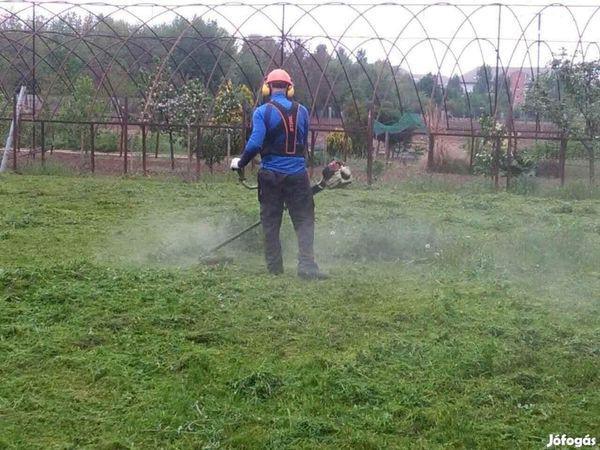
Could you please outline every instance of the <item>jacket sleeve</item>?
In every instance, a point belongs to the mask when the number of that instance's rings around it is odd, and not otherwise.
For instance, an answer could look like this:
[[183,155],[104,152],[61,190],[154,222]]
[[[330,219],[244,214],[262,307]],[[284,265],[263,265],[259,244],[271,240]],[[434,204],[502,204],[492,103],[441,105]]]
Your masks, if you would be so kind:
[[264,108],[257,108],[253,114],[252,125],[252,132],[250,137],[241,156],[239,166],[244,167],[261,151],[266,133],[266,129],[264,117]]

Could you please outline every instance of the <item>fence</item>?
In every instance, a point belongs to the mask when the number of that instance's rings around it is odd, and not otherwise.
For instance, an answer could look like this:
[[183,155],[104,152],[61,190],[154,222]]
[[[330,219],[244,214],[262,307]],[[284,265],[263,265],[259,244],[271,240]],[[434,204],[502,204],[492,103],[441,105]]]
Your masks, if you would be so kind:
[[[174,170],[179,161],[173,149],[173,137],[185,143],[188,172],[195,154],[195,171],[200,171],[203,131],[218,128],[245,138],[252,108],[261,101],[259,90],[264,75],[276,66],[285,68],[293,75],[299,99],[311,110],[311,152],[324,133],[344,131],[372,158],[374,121],[389,122],[395,115],[413,111],[423,116],[426,136],[429,160],[433,161],[437,138],[452,136],[471,140],[482,136],[477,117],[486,114],[504,121],[510,141],[525,140],[562,140],[562,135],[539,115],[525,114],[522,107],[528,85],[542,74],[547,63],[564,51],[570,59],[597,60],[600,54],[596,31],[600,25],[599,5],[562,5],[364,4],[265,4],[243,3],[160,5],[156,4],[122,5],[117,3],[0,1],[0,95],[0,118],[4,124],[16,117],[14,94],[23,84],[29,92],[20,126],[14,127],[14,148],[30,148],[23,153],[45,159],[49,128],[76,126],[90,129],[81,135],[81,149],[86,148],[89,171],[96,171],[95,139],[99,130],[119,130],[118,147],[123,172],[130,170],[130,135],[139,135],[142,170],[147,173],[148,133],[169,135],[169,166]],[[245,87],[237,120],[215,121],[215,112],[224,83],[230,79],[235,89]],[[183,121],[181,112],[171,110],[178,97],[200,93],[208,100],[192,114],[194,121]],[[19,151],[14,151],[13,168],[18,166]],[[188,87],[197,79],[196,91]],[[29,129],[25,143],[21,132]]]

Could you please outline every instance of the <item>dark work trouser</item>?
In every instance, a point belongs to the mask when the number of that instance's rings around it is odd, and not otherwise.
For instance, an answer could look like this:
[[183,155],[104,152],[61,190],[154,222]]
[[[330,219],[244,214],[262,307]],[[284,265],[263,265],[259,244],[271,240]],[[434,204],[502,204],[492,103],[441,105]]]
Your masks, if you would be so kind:
[[287,175],[267,170],[261,169],[258,174],[258,193],[260,205],[260,212],[265,240],[265,255],[268,270],[273,273],[282,273],[283,265],[280,240],[280,230],[284,205],[287,207],[297,235],[299,251],[298,256],[298,272],[314,273],[318,268],[314,260],[314,201],[309,178],[307,172],[291,175]]

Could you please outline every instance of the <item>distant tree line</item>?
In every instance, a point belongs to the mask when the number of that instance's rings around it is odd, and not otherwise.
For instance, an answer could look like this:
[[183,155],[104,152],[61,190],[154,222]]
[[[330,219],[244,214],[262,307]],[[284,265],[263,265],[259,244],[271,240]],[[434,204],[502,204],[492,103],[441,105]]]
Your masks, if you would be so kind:
[[[152,76],[158,74],[161,83],[177,93],[191,80],[196,80],[214,98],[224,82],[231,81],[234,86],[244,86],[250,91],[254,102],[264,74],[269,70],[281,65],[292,73],[295,81],[298,100],[311,107],[313,115],[322,116],[346,117],[351,122],[364,122],[367,107],[372,102],[378,119],[384,122],[393,122],[404,112],[421,112],[429,102],[434,102],[455,117],[478,116],[489,111],[496,84],[490,66],[481,66],[472,92],[466,93],[461,76],[455,75],[444,85],[436,74],[430,73],[415,81],[408,72],[383,60],[368,62],[364,49],[351,50],[341,45],[332,50],[322,43],[311,49],[301,39],[289,38],[282,44],[279,38],[255,35],[242,39],[232,36],[215,22],[195,17],[188,20],[178,17],[167,23],[142,27],[138,25],[108,17],[68,13],[52,19],[37,16],[34,54],[32,24],[14,17],[8,17],[0,24],[2,55],[0,65],[3,75],[1,89],[7,99],[21,83],[29,84],[30,91],[34,88],[32,65],[35,59],[35,90],[47,98],[50,107],[75,92],[81,77],[89,77],[96,88],[95,98],[111,98],[127,96],[142,99],[138,105],[152,100]],[[499,81],[499,111],[506,111],[508,107],[505,80]],[[117,106],[115,100],[104,105],[108,112]]]

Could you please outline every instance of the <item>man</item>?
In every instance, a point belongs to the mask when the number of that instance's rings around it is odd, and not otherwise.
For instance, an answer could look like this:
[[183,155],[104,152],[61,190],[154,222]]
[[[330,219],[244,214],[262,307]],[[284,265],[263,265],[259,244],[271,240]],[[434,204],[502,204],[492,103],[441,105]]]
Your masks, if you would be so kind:
[[260,212],[265,240],[265,254],[268,271],[273,274],[283,274],[283,263],[279,236],[284,205],[288,208],[298,239],[298,276],[307,279],[323,279],[328,277],[319,270],[314,258],[314,203],[308,174],[306,170],[305,153],[309,123],[309,114],[304,106],[292,100],[294,87],[290,75],[282,69],[276,69],[269,73],[265,80],[262,94],[270,97],[269,101],[255,110],[252,121],[252,132],[241,158],[234,158],[231,163],[231,170],[243,169],[259,152],[261,156],[261,165],[258,175],[258,194],[260,205]]

